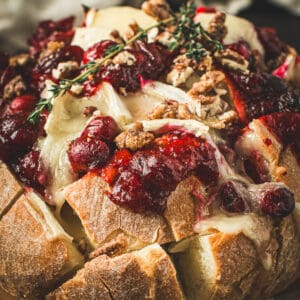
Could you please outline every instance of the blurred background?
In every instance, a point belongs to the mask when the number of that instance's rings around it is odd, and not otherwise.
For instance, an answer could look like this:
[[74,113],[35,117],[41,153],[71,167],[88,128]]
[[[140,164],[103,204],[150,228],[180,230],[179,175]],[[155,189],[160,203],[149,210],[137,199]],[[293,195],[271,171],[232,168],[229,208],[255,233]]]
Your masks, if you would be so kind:
[[[39,20],[62,18],[71,15],[76,15],[79,23],[82,17],[81,3],[90,6],[100,8],[116,5],[128,5],[139,6],[142,1],[136,0],[33,0],[0,0],[0,50],[5,50],[11,53],[19,52],[26,48],[26,41],[35,27]],[[196,0],[198,5],[213,6],[230,13],[238,15],[247,18],[252,21],[258,26],[270,26],[276,28],[281,38],[296,48],[300,53],[300,0]],[[168,0],[174,9],[184,1],[180,0]]]

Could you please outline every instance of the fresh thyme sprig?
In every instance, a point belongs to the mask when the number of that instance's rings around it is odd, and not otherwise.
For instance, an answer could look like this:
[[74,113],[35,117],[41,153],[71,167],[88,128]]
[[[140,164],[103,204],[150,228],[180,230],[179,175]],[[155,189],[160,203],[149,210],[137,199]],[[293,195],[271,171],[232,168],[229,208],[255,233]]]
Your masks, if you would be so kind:
[[207,55],[207,51],[202,43],[202,39],[211,44],[217,50],[222,49],[222,44],[218,41],[214,40],[204,29],[200,23],[195,23],[193,20],[195,16],[196,7],[193,1],[190,1],[181,7],[179,14],[172,14],[172,16],[164,20],[158,22],[144,29],[140,28],[138,32],[133,37],[128,40],[112,46],[105,52],[104,57],[97,61],[91,61],[80,68],[84,71],[79,75],[72,79],[61,79],[58,84],[52,84],[49,92],[51,93],[49,97],[40,99],[36,106],[34,111],[28,116],[28,121],[33,124],[37,123],[39,121],[41,113],[45,110],[51,111],[53,99],[70,91],[73,85],[83,84],[90,76],[98,72],[103,64],[121,52],[128,46],[132,45],[136,41],[147,37],[147,33],[154,28],[160,28],[165,26],[176,25],[175,31],[173,33],[174,41],[169,44],[169,49],[174,50],[181,47],[185,48],[187,57],[193,59],[198,62],[205,56]]

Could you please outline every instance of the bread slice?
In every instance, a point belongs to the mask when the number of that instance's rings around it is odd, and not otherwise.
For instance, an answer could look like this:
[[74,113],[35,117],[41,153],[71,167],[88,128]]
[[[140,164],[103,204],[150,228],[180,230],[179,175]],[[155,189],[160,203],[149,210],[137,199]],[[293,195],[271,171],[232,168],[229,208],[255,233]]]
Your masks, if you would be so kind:
[[109,191],[109,187],[101,177],[93,173],[89,173],[82,178],[66,188],[65,193],[66,200],[73,209],[80,219],[91,244],[96,248],[101,246],[111,241],[121,234],[127,236],[127,241],[125,247],[127,251],[141,248],[148,244],[155,243],[165,243],[173,241],[173,236],[165,220],[161,216],[154,214],[138,214],[114,204],[107,196],[105,192]]
[[[297,268],[299,261],[299,241],[291,215],[277,224],[272,224],[264,217],[257,217],[253,216],[244,217],[240,216],[234,217],[213,218],[202,226],[203,232],[184,241],[170,248],[170,252],[175,252],[174,259],[186,294],[189,299],[263,299],[271,296],[281,291],[297,277]],[[261,226],[266,226],[265,231]]]
[[77,273],[76,276],[64,284],[48,296],[47,299],[116,299],[120,300],[135,299],[174,299],[183,299],[183,295],[177,278],[176,271],[169,256],[165,252],[157,243],[146,247],[142,250],[136,251],[112,258],[105,255],[100,256],[87,263],[84,268]]
[[83,259],[72,243],[71,237],[67,235],[53,216],[46,204],[34,192],[29,192],[19,198],[9,211],[3,218],[0,223],[0,286],[9,293],[20,298],[27,298],[34,299],[42,294],[46,291],[65,275],[83,263]]
[[138,214],[114,204],[107,196],[107,191],[109,191],[109,186],[100,177],[93,173],[90,173],[85,176],[65,189],[65,196],[66,200],[79,217],[91,244],[95,248],[103,246],[105,243],[109,243],[120,235],[128,237],[124,243],[124,250],[129,251],[139,249],[149,244],[156,243],[163,244],[174,241],[178,241],[195,233],[193,227],[197,220],[198,208],[198,201],[192,194],[193,190],[203,187],[200,182],[196,177],[192,176],[181,182],[173,193],[169,197],[167,203],[167,208],[163,216],[155,214],[149,213]]
[[2,217],[8,210],[14,202],[22,192],[23,189],[21,185],[15,178],[8,169],[6,165],[2,162],[0,160],[0,192],[1,190],[0,197],[0,220]]

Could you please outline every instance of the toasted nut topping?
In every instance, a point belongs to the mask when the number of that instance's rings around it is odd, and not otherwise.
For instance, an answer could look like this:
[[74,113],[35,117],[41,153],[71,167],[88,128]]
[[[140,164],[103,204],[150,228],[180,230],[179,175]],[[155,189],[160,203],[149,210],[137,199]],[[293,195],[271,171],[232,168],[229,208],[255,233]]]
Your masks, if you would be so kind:
[[142,6],[142,10],[147,14],[157,19],[161,20],[169,18],[171,16],[170,13],[170,7],[166,0],[150,0],[145,2],[144,2]]
[[243,71],[247,71],[248,65],[249,67],[249,62],[241,55],[235,51],[233,51],[229,49],[224,49],[226,50],[219,51],[214,54],[215,58],[220,61],[222,65],[225,65],[233,69],[238,69]]
[[116,137],[115,140],[117,147],[120,149],[126,148],[132,151],[135,151],[144,147],[145,146],[150,144],[154,139],[155,138],[153,134],[149,132],[143,131],[143,128],[141,123],[137,123],[135,128],[123,132]]
[[3,99],[5,100],[9,100],[22,95],[26,90],[26,85],[21,76],[19,75],[18,75],[15,77],[6,84],[4,88],[3,95]]
[[89,117],[93,115],[93,113],[98,109],[94,106],[87,106],[89,107],[85,107],[83,111],[83,114],[85,117]]
[[176,101],[172,101],[170,100],[157,106],[147,117],[150,120],[167,118],[178,119],[194,119],[194,118],[193,114],[189,111],[187,104],[180,104]]
[[135,56],[129,52],[127,51],[123,51],[121,52],[113,58],[113,63],[115,64],[126,65],[130,66],[134,64],[136,60]]
[[29,54],[24,53],[24,54],[17,55],[10,58],[9,64],[13,66],[25,66],[30,65],[33,61]]
[[78,70],[79,70],[79,66],[77,62],[75,61],[69,61],[65,62],[62,62],[58,64],[57,68],[53,69],[52,72],[52,76],[56,79],[58,79],[67,78],[71,76]]
[[194,84],[192,88],[188,93],[192,98],[197,98],[202,95],[200,94],[205,94],[209,92],[219,85],[225,78],[225,76],[223,72],[219,71],[210,71],[201,76],[201,77],[199,81],[195,83]]
[[211,20],[207,29],[207,31],[211,36],[212,38],[216,40],[221,41],[224,39],[227,34],[228,31],[226,25],[225,27],[226,14],[222,12],[217,12],[212,20]]

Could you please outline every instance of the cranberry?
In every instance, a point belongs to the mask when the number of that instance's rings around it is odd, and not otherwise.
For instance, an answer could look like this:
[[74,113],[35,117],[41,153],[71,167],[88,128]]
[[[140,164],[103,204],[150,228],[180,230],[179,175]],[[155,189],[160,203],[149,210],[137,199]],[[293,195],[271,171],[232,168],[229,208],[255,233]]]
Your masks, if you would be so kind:
[[184,173],[184,169],[182,164],[178,161],[167,156],[159,152],[149,151],[139,151],[133,156],[129,166],[130,166],[130,169],[140,175],[143,180],[144,184],[155,189],[156,188],[167,190],[173,190],[180,181]]
[[83,136],[100,139],[111,143],[119,132],[119,128],[117,124],[113,118],[109,116],[100,116],[102,117],[97,117],[92,120],[87,126],[83,133]]
[[263,199],[260,204],[262,211],[266,214],[277,217],[284,217],[288,215],[293,211],[295,206],[294,195],[288,189],[284,188],[277,188],[279,189],[269,191],[264,195]]
[[79,173],[86,172],[94,168],[98,167],[102,167],[107,161],[109,157],[110,150],[106,143],[98,139],[86,139],[81,137],[72,141],[67,152],[72,168],[75,173]]
[[149,193],[144,188],[138,175],[128,171],[124,171],[120,176],[117,181],[114,185],[110,197],[111,201],[121,206],[128,207],[135,212],[140,212],[144,208],[148,207],[151,201],[151,197]]
[[264,47],[266,53],[265,54],[266,60],[273,59],[277,58],[282,52],[286,50],[286,44],[280,40],[275,29],[274,28],[264,27],[257,27],[256,29],[259,38]]
[[46,46],[49,41],[65,42],[66,46],[70,44],[74,34],[74,32],[72,29],[74,21],[74,17],[69,17],[64,19],[54,22],[56,21],[49,20],[40,22],[34,33],[28,41],[30,48],[30,54],[33,56],[37,56],[39,52],[41,52]]
[[15,171],[22,182],[30,186],[36,188],[40,193],[46,185],[47,181],[47,177],[48,175],[40,156],[40,152],[36,150],[32,150],[21,159],[20,159],[18,163],[15,167]]
[[[174,54],[159,44],[152,43],[146,44],[138,40],[135,44],[133,49],[125,50],[135,57],[135,61],[132,65],[122,64],[116,64],[112,63],[102,67],[97,74],[94,74],[93,78],[84,83],[84,95],[91,95],[97,91],[99,84],[103,81],[109,81],[117,91],[135,92],[141,87],[141,79],[150,80],[158,79],[169,67],[171,65]],[[115,43],[111,41],[104,41],[96,44],[85,52],[84,59],[86,61],[93,60],[97,58],[101,58],[103,54],[109,47],[115,45]]]
[[35,96],[31,95],[22,95],[24,96],[20,96],[13,99],[9,105],[7,111],[8,114],[18,114],[24,112],[30,112],[34,109],[36,100]]
[[111,40],[104,40],[95,44],[89,48],[84,52],[83,59],[83,63],[85,64],[91,61],[96,61],[94,60],[99,59],[105,56],[105,52],[111,47],[117,45],[117,43]]
[[12,158],[12,156],[16,154],[21,153],[32,147],[34,143],[37,139],[40,134],[39,124],[35,125],[31,124],[27,121],[27,114],[22,113],[20,114],[12,115],[8,115],[2,118],[0,124],[0,157],[3,159],[7,159]]
[[242,185],[238,183],[234,183],[232,181],[228,181],[222,185],[219,191],[219,196],[221,203],[221,207],[226,211],[232,213],[240,213],[245,211],[246,209],[246,205],[245,200],[240,192],[237,190],[236,185],[237,184],[240,186]]
[[246,123],[255,118],[275,112],[286,112],[293,111],[300,112],[300,93],[295,89],[288,87],[287,84],[275,76],[267,73],[259,72],[251,72],[248,74],[244,74],[238,71],[226,70],[229,77],[228,86],[231,92],[235,107],[241,120]]

